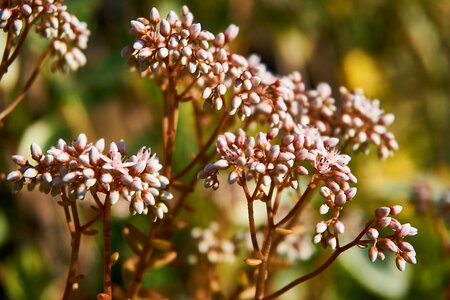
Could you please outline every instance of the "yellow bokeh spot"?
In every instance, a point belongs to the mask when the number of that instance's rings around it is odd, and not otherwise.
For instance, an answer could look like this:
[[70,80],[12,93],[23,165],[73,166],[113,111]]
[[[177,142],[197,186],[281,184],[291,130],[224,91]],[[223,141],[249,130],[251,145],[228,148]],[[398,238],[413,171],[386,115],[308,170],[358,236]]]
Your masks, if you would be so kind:
[[385,87],[382,78],[381,72],[375,60],[370,56],[360,49],[354,49],[347,54],[343,59],[342,68],[347,84],[350,89],[361,88],[365,90],[367,95],[376,95],[382,93]]

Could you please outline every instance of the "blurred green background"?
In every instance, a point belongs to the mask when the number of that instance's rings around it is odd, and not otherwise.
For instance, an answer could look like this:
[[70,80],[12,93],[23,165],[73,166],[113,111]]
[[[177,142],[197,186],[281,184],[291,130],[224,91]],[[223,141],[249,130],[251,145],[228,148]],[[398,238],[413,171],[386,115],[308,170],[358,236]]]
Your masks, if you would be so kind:
[[[416,248],[418,264],[401,273],[395,269],[393,259],[385,263],[370,264],[363,250],[345,254],[325,273],[286,295],[284,299],[450,299],[450,253],[446,248],[442,236],[447,233],[431,208],[418,213],[410,201],[412,183],[422,181],[431,186],[430,199],[435,202],[450,185],[450,1],[446,0],[376,0],[372,1],[354,0],[266,0],[164,1],[66,0],[69,11],[88,23],[91,33],[87,54],[88,64],[73,75],[51,74],[48,64],[31,89],[26,99],[5,121],[0,131],[0,173],[5,174],[14,168],[9,156],[17,153],[26,154],[31,141],[38,142],[45,148],[55,143],[57,138],[72,139],[82,131],[92,140],[102,137],[108,142],[126,139],[130,154],[144,145],[151,146],[161,157],[161,96],[155,84],[128,70],[126,60],[120,57],[120,49],[135,39],[128,33],[130,20],[142,16],[147,17],[151,7],[156,5],[164,17],[169,9],[179,12],[182,4],[187,4],[201,26],[214,33],[224,30],[231,22],[241,27],[238,39],[232,46],[233,50],[244,55],[258,54],[271,71],[281,75],[299,69],[310,88],[324,81],[331,85],[339,103],[338,88],[342,85],[352,88],[362,87],[370,97],[382,99],[382,108],[397,115],[391,130],[396,134],[400,149],[393,158],[380,162],[374,153],[368,156],[354,156],[351,166],[359,180],[357,196],[345,211],[347,215],[369,216],[375,207],[397,203],[405,206],[399,220],[410,222],[419,229],[419,235],[409,240]],[[36,192],[11,195],[11,185],[1,180],[0,188],[0,299],[59,299],[66,275],[66,266],[69,256],[69,238],[63,216],[54,199]],[[22,54],[0,86],[1,108],[16,95],[47,42],[31,34]],[[101,249],[97,247],[98,238],[90,237],[83,240],[81,258],[85,277],[79,299],[94,299],[102,284]],[[190,299],[180,269],[169,268],[147,276],[145,285],[156,287],[176,299]],[[121,236],[121,228],[127,221],[143,227],[146,221],[141,217],[128,217],[126,206],[116,208],[113,229],[113,248],[125,257],[131,253]],[[220,219],[221,213],[201,194],[188,200],[189,205],[209,213],[193,218],[193,224],[207,225],[211,220]],[[197,149],[190,142],[191,127],[180,126],[176,161],[183,162]],[[317,263],[322,257],[319,249],[309,263],[299,263],[279,277],[274,285],[281,286]],[[114,267],[114,281],[121,284],[120,267]],[[189,110],[182,111],[181,124],[189,119]]]

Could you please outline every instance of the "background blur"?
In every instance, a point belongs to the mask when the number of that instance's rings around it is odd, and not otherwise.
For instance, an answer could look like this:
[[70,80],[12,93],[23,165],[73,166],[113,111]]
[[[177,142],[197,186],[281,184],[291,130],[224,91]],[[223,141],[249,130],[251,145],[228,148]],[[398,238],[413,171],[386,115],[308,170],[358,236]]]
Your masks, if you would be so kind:
[[[419,231],[419,235],[408,240],[416,247],[418,264],[401,273],[395,269],[394,261],[370,263],[365,249],[347,253],[322,275],[286,295],[286,299],[450,299],[450,252],[446,243],[447,227],[440,217],[443,208],[437,205],[438,199],[450,186],[450,0],[375,0],[371,1],[355,0],[263,0],[167,1],[67,0],[69,11],[88,23],[91,35],[87,52],[88,64],[72,75],[52,74],[48,64],[33,86],[24,102],[6,120],[0,131],[0,173],[7,173],[14,168],[9,156],[16,153],[27,154],[30,143],[34,141],[46,148],[61,138],[70,141],[82,131],[92,140],[102,137],[108,142],[125,139],[131,154],[144,145],[151,146],[161,157],[160,94],[154,83],[128,70],[126,60],[120,57],[121,48],[135,39],[128,33],[130,20],[142,16],[147,17],[151,7],[156,5],[164,17],[169,9],[179,12],[182,4],[187,4],[202,27],[214,33],[224,30],[231,22],[241,27],[238,39],[232,46],[233,50],[246,56],[252,53],[258,54],[271,71],[279,75],[299,69],[310,88],[327,81],[336,92],[341,84],[350,88],[363,87],[369,97],[381,99],[384,110],[395,113],[396,119],[391,129],[396,135],[401,149],[393,157],[381,163],[373,152],[368,156],[354,156],[351,166],[359,180],[357,198],[345,209],[348,216],[369,216],[377,206],[396,204],[405,206],[399,221],[409,220]],[[65,280],[69,251],[69,239],[62,212],[55,200],[35,192],[24,191],[18,195],[11,195],[11,185],[1,180],[0,185],[0,299],[58,299]],[[0,108],[15,97],[47,42],[32,34],[27,41],[25,50],[0,86]],[[102,286],[101,250],[96,245],[97,236],[83,239],[81,258],[85,275],[81,299],[93,299]],[[182,294],[180,269],[171,268],[147,276],[146,286],[153,286],[169,295]],[[128,218],[127,208],[117,206],[113,226],[113,248],[125,257],[131,253],[121,234],[121,227],[128,222],[146,224],[141,217]],[[189,200],[190,205],[207,212],[192,219],[193,224],[207,226],[211,220],[219,220],[223,213],[201,192]],[[274,285],[283,285],[316,264],[324,251],[317,249],[309,262],[300,262],[283,274]],[[196,148],[189,147],[189,126],[181,127],[177,160],[182,161]],[[411,201],[413,185],[422,192],[413,197],[420,205],[418,211]],[[115,282],[120,283],[120,266],[113,268]],[[179,299],[190,299],[186,292]]]

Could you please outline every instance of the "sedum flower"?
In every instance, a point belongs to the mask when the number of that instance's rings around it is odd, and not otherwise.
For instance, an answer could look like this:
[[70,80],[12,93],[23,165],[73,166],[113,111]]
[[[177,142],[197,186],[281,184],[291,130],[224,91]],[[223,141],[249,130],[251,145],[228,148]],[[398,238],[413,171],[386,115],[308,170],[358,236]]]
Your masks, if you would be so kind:
[[52,70],[71,71],[75,71],[80,67],[86,64],[86,57],[82,50],[86,49],[90,32],[87,28],[86,23],[79,21],[75,15],[69,13],[62,0],[48,0],[46,1],[3,1],[0,5],[0,28],[16,37],[22,34],[27,34],[23,32],[24,24],[34,25],[37,33],[47,39],[51,41],[52,53],[55,59],[52,65]]
[[370,144],[375,144],[378,148],[378,155],[383,159],[393,154],[393,151],[398,150],[398,144],[393,134],[387,130],[387,127],[393,123],[394,119],[394,114],[385,114],[381,108],[379,100],[371,100],[366,97],[362,90],[356,90],[353,94],[344,88],[341,88],[342,106],[336,125],[335,134],[340,136],[349,143],[353,150],[360,150],[366,152]]
[[[381,207],[375,210],[375,225],[367,229],[366,234],[368,239],[360,242],[361,247],[371,245],[368,252],[369,258],[373,263],[377,259],[384,260],[386,253],[390,252],[395,254],[397,267],[400,271],[404,271],[407,263],[416,264],[416,253],[413,246],[409,242],[405,241],[405,238],[417,235],[418,231],[417,229],[408,223],[402,224],[392,216],[399,214],[403,208],[399,205],[388,207]],[[392,233],[385,236],[381,236],[380,230],[384,228],[389,228]]]
[[151,213],[161,219],[168,210],[165,202],[172,199],[172,195],[168,190],[169,180],[158,172],[162,167],[156,155],[151,153],[150,149],[145,147],[141,148],[136,155],[127,157],[125,151],[125,144],[122,140],[119,144],[111,143],[106,154],[103,138],[94,143],[88,143],[85,135],[81,134],[69,145],[60,139],[57,144],[44,153],[39,145],[33,143],[30,148],[32,157],[35,163],[29,162],[21,155],[13,155],[13,161],[18,165],[19,169],[9,173],[6,179],[14,183],[14,191],[19,192],[25,184],[31,190],[38,186],[41,192],[50,193],[55,196],[59,194],[65,194],[76,201],[84,199],[88,191],[107,195],[105,201],[109,201],[113,204],[122,198],[130,202],[130,212],[141,214]]

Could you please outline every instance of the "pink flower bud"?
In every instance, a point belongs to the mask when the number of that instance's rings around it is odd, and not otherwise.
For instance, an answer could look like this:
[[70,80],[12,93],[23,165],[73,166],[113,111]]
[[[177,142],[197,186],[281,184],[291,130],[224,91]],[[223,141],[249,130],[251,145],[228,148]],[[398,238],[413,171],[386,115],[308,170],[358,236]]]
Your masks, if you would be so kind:
[[30,147],[31,154],[33,159],[37,161],[41,158],[43,154],[41,149],[39,145],[35,143],[32,143]]
[[168,21],[164,19],[163,19],[160,24],[160,34],[165,37],[169,36],[171,32],[171,27]]
[[325,186],[323,187],[321,187],[320,191],[320,195],[325,198],[328,198],[331,194],[331,192],[329,188]]
[[227,43],[232,42],[237,36],[240,28],[233,24],[230,24],[227,29],[226,29],[224,33],[225,37]]
[[341,206],[345,205],[346,201],[347,201],[345,193],[341,190],[337,193],[337,194],[334,200],[335,204],[339,206]]
[[138,214],[142,214],[144,210],[144,204],[142,200],[136,198],[133,204],[135,210]]
[[392,253],[397,253],[399,250],[396,244],[391,240],[386,238],[387,239],[383,239],[382,242],[383,246],[389,251],[394,252]]
[[100,160],[100,154],[98,149],[96,148],[98,147],[91,147],[90,151],[89,152],[89,161],[94,165],[96,165]]
[[393,231],[397,231],[401,229],[402,227],[401,223],[397,220],[393,218],[391,218],[391,222],[390,222],[389,226]]
[[376,240],[378,238],[379,234],[378,230],[377,230],[374,228],[369,228],[366,233],[366,236],[371,240]]
[[375,216],[378,218],[382,218],[386,217],[390,214],[390,210],[391,211],[389,207],[380,207],[375,210]]
[[384,228],[388,226],[389,225],[391,221],[391,217],[383,217],[385,218],[381,218],[377,219],[377,226],[381,227],[379,228]]
[[349,200],[353,199],[357,192],[357,188],[355,187],[351,187],[353,188],[346,189],[345,192],[347,199],[348,200]]
[[406,267],[406,263],[405,258],[404,260],[401,256],[397,256],[396,259],[396,264],[397,268],[401,271],[404,271]]
[[136,20],[131,20],[133,21],[130,21],[132,31],[135,33],[141,34],[145,34],[146,33],[146,29],[144,24]]
[[23,172],[23,177],[28,178],[33,178],[37,176],[38,175],[38,171],[36,169],[32,168],[29,168]]
[[322,234],[315,234],[313,238],[313,243],[316,244],[320,243],[322,239]]
[[145,192],[142,192],[142,197],[143,199],[147,204],[152,206],[155,205],[155,199],[153,195],[151,193],[147,192],[143,191]]
[[343,234],[345,230],[345,226],[341,221],[337,221],[334,225],[334,230],[336,234]]
[[372,262],[375,262],[378,256],[378,251],[376,247],[375,246],[371,246],[373,247],[370,247],[368,252],[369,258]]
[[404,208],[400,205],[393,205],[395,206],[390,206],[390,214],[393,215],[399,214],[402,210]]
[[322,204],[319,209],[320,214],[323,214],[321,215],[327,214],[329,210],[329,206],[326,204]]
[[21,166],[25,166],[28,162],[28,161],[24,156],[20,155],[13,155],[12,158],[13,162],[18,165]]
[[408,242],[402,241],[401,240],[398,244],[399,249],[406,252],[411,252],[415,254],[415,252],[414,247]]
[[402,258],[406,260],[405,261],[412,264],[416,264],[417,262],[415,254],[412,252],[405,252],[401,253]]
[[12,182],[18,181],[23,178],[23,173],[18,170],[16,170],[11,172],[7,175],[6,180],[9,181],[14,181]]
[[69,172],[71,173],[67,173],[62,179],[63,182],[66,183],[70,183],[75,182],[79,175],[77,172]]
[[199,23],[195,23],[191,25],[189,29],[190,34],[192,39],[194,39],[198,37],[201,31],[201,25]]
[[102,183],[109,184],[113,182],[113,178],[111,174],[107,173],[103,173],[101,176],[100,180]]
[[328,226],[327,225],[324,221],[320,221],[322,222],[317,223],[316,228],[316,233],[322,233],[326,231]]
[[158,24],[161,20],[159,12],[157,9],[158,8],[153,7],[150,11],[150,17],[149,17],[151,22],[154,24]]
[[118,191],[114,190],[110,192],[108,197],[110,202],[111,202],[112,206],[113,205],[118,201],[120,197],[120,193]]
[[83,133],[81,133],[73,143],[74,148],[79,152],[80,152],[84,151],[87,145],[87,138],[85,134]]
[[335,249],[337,245],[337,239],[333,236],[329,236],[328,240],[327,238],[327,243],[331,249]]

